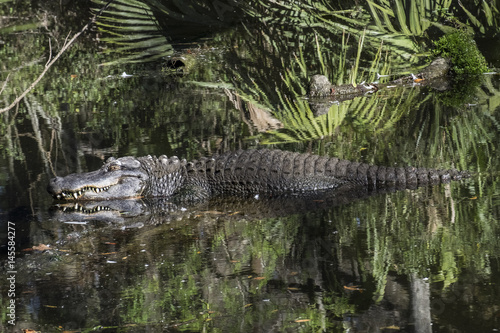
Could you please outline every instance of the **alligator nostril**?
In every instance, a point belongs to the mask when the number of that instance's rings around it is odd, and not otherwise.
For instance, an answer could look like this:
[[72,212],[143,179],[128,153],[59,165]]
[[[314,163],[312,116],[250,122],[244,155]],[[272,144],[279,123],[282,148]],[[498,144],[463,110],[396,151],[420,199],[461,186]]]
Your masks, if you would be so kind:
[[55,177],[50,180],[48,185],[47,187],[47,191],[51,194],[53,195],[57,193],[58,191],[59,186],[57,184],[64,178],[60,177]]

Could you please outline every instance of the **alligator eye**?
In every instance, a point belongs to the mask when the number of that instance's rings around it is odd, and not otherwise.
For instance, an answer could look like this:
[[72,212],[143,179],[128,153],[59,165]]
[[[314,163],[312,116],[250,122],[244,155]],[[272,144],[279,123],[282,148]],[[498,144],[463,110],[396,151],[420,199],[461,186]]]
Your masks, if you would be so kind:
[[121,169],[121,166],[117,164],[111,164],[110,166],[109,164],[108,171],[116,171]]

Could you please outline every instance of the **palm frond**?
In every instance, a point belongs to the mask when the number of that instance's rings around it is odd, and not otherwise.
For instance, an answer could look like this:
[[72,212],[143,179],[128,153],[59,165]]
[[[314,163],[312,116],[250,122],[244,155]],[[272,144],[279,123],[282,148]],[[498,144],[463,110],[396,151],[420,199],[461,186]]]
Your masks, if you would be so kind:
[[[137,63],[153,61],[166,56],[173,54],[173,48],[159,30],[157,22],[150,8],[141,1],[133,0],[118,0],[112,2],[108,8],[99,18],[96,23],[99,30],[104,36],[99,39],[110,47],[106,47],[104,52],[117,55],[117,59],[105,63],[102,65],[113,65],[127,63]],[[98,0],[92,0],[95,5],[102,5],[106,1]]]

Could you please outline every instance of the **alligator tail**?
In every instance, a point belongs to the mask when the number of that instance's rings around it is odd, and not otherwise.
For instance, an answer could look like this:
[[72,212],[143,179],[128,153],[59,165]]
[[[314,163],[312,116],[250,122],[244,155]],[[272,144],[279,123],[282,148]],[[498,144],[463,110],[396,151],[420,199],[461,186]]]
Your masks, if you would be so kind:
[[470,173],[466,171],[460,171],[453,169],[443,170],[428,168],[404,167],[390,167],[371,165],[364,163],[341,160],[337,158],[329,158],[322,164],[317,165],[316,172],[323,173],[327,176],[348,180],[360,184],[366,184],[371,188],[389,187],[406,188],[411,189],[427,185],[433,185],[441,183],[447,183],[453,180],[458,180],[470,177]]

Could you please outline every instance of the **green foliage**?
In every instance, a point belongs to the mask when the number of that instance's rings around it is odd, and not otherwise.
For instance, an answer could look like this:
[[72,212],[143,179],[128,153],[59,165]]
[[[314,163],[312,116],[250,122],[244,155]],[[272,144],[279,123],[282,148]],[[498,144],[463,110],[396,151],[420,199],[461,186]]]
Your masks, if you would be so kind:
[[488,34],[495,35],[500,32],[499,21],[500,23],[500,12],[498,9],[498,1],[472,0],[474,1],[466,1],[462,2],[458,1],[458,4],[468,20],[468,22],[475,30],[477,32],[481,34]]
[[442,92],[436,96],[439,101],[444,105],[459,108],[464,105],[468,104],[472,104],[474,102],[475,94],[478,90],[479,85],[483,82],[483,76],[458,75],[451,80],[452,84],[451,88],[447,90]]
[[462,30],[458,30],[445,35],[435,42],[435,48],[433,52],[436,56],[440,56],[451,59],[452,65],[452,71],[456,74],[480,74],[487,71],[487,65],[484,57],[479,50],[472,36]]
[[381,32],[385,32],[396,35],[401,34],[405,36],[422,36],[431,25],[440,20],[446,13],[452,2],[451,0],[439,0],[433,1],[419,0],[413,1],[395,0],[391,1],[387,0],[374,0],[366,2],[368,6],[370,15],[376,26]]
[[[147,5],[140,1],[132,0],[123,0],[119,1],[114,1],[98,19],[95,23],[103,34],[101,41],[106,43],[109,48],[105,52],[112,54],[118,59],[105,62],[104,65],[117,65],[127,63],[138,63],[154,61],[173,54],[173,48],[168,42],[165,36],[160,33],[157,26],[158,22],[153,17],[153,13]],[[96,0],[91,1],[97,6],[95,13],[108,1]]]

